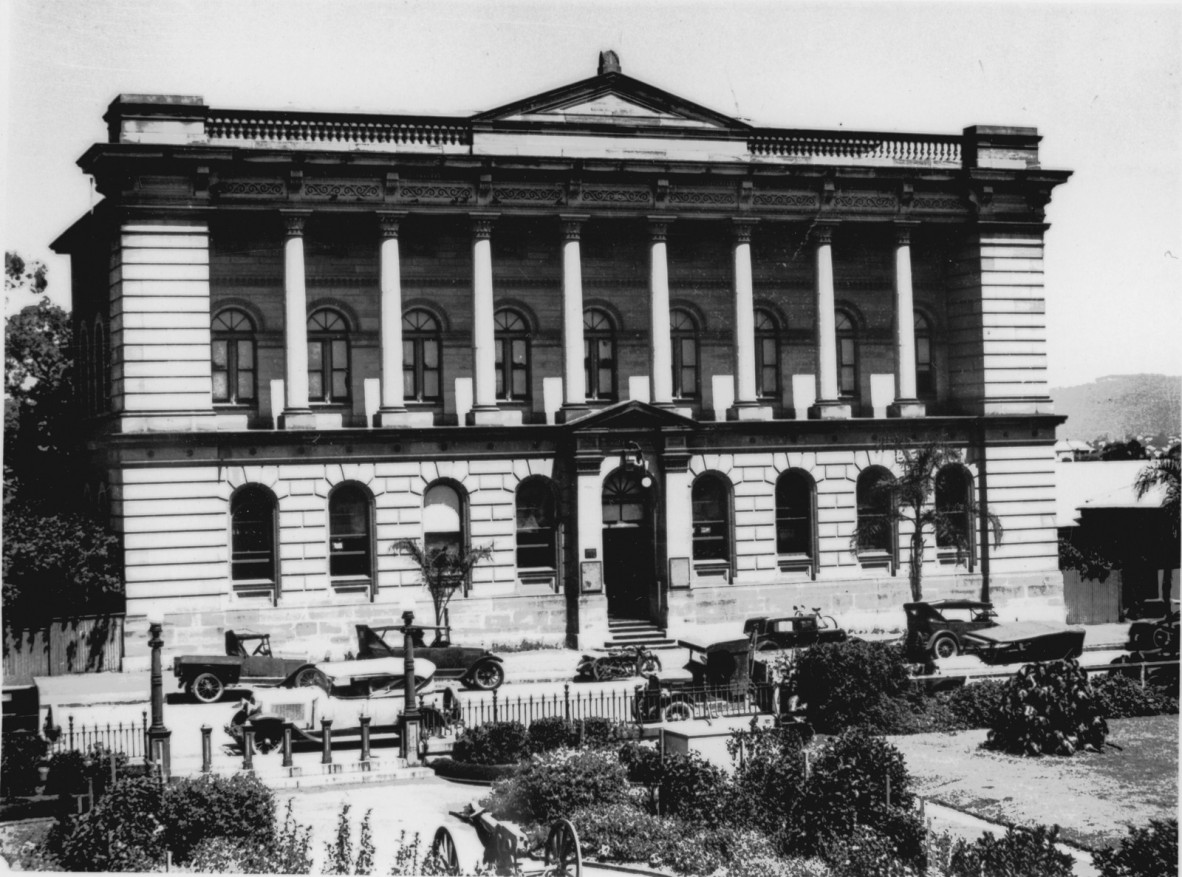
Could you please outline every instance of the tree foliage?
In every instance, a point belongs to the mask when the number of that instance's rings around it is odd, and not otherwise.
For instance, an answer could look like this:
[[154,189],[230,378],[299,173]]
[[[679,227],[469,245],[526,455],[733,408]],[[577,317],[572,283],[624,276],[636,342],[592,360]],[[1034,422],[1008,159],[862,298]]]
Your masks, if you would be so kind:
[[1175,540],[1179,539],[1180,529],[1180,497],[1179,472],[1182,461],[1182,445],[1176,444],[1169,448],[1165,456],[1152,461],[1138,473],[1134,486],[1138,499],[1142,498],[1152,491],[1160,487],[1163,491],[1161,506],[1166,512],[1170,522],[1171,532]]
[[393,544],[393,552],[409,556],[419,568],[421,580],[431,593],[437,627],[443,627],[445,609],[457,590],[467,585],[471,571],[481,562],[492,557],[492,546],[444,546],[427,548],[416,539],[400,539]]
[[[913,601],[922,601],[923,556],[927,533],[933,533],[939,543],[954,546],[959,558],[972,547],[971,525],[968,530],[957,524],[967,516],[974,522],[983,513],[970,492],[941,508],[936,507],[936,493],[953,466],[964,465],[961,452],[942,437],[917,444],[898,437],[882,447],[894,451],[900,471],[892,478],[882,479],[870,487],[868,499],[871,505],[884,509],[885,514],[860,517],[851,541],[854,546],[881,541],[886,528],[893,534],[901,523],[909,525],[912,532],[908,549],[909,581]],[[989,512],[986,517],[996,545],[1000,543],[1002,532],[1001,521]]]

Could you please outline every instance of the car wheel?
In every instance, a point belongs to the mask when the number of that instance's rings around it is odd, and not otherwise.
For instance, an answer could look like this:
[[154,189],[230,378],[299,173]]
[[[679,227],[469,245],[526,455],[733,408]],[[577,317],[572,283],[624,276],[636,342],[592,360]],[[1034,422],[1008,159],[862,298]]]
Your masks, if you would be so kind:
[[482,661],[473,668],[469,677],[469,683],[471,687],[477,690],[491,691],[500,687],[504,680],[504,670],[499,663],[492,661]]
[[779,646],[773,640],[763,640],[756,645],[756,650],[761,652],[774,651],[779,650]]
[[221,699],[224,690],[224,686],[221,680],[213,673],[205,672],[196,676],[190,684],[189,691],[197,700],[203,703],[214,703]]
[[1155,648],[1164,650],[1169,647],[1171,638],[1169,629],[1159,628],[1153,631],[1152,637],[1152,641]]
[[692,710],[688,703],[681,701],[675,701],[662,709],[661,716],[661,720],[666,722],[685,721],[692,718]]
[[931,647],[933,657],[944,659],[956,656],[959,652],[959,647],[956,639],[950,636],[941,636],[934,641]]
[[325,678],[323,673],[317,668],[313,666],[309,666],[298,672],[295,678],[295,687],[321,687]]

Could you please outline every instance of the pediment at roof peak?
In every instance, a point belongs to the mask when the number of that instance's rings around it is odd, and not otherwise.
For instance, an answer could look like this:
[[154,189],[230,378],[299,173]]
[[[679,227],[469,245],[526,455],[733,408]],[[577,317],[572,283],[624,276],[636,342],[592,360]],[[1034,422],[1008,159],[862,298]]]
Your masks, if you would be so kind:
[[697,422],[673,411],[632,399],[592,413],[577,420],[568,422],[573,431],[613,429],[624,430],[641,430],[674,427],[679,428],[697,428]]
[[610,123],[726,130],[749,128],[746,124],[619,73],[608,72],[592,78],[512,103],[477,115],[473,121],[494,122],[524,122],[566,124]]

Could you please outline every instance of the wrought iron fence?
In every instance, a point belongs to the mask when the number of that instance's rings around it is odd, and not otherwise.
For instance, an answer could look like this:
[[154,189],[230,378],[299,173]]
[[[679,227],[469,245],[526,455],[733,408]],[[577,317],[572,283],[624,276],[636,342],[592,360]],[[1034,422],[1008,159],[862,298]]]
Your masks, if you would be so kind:
[[128,759],[145,758],[147,750],[147,711],[142,711],[141,723],[137,725],[134,721],[91,725],[76,725],[73,716],[69,716],[66,725],[56,739],[51,741],[49,751],[51,755],[71,751],[79,751],[85,753],[110,753],[126,755]]

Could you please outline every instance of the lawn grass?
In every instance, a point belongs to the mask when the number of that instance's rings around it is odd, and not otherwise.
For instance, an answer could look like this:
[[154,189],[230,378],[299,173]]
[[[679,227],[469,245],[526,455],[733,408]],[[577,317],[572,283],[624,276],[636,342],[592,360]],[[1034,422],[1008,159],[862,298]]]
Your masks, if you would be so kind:
[[891,737],[891,742],[903,753],[919,793],[926,798],[991,821],[1009,825],[1059,824],[1065,841],[1091,849],[1115,846],[1127,833],[1128,826],[1145,827],[1151,819],[1175,817],[1178,804],[1178,716],[1166,715],[1155,717],[1111,720],[1109,741],[1122,748],[1106,746],[1103,752],[1084,751],[1070,757],[1023,757],[982,749],[986,730]]

